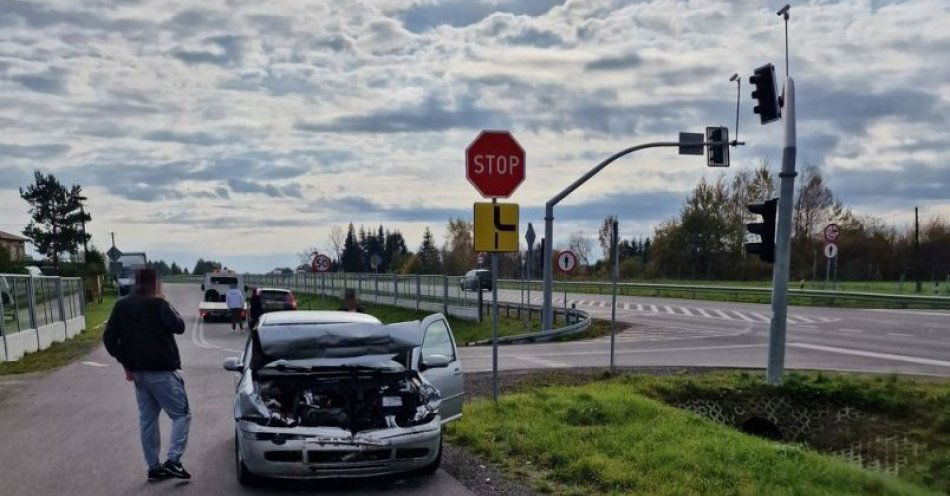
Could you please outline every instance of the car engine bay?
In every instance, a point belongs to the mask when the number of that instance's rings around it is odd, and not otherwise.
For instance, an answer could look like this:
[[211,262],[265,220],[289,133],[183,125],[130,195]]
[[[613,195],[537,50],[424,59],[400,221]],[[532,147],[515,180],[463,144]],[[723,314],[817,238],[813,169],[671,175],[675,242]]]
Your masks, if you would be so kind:
[[414,371],[404,370],[399,372],[365,371],[325,372],[301,374],[286,374],[262,377],[257,382],[258,412],[267,416],[245,416],[245,420],[272,427],[336,427],[356,433],[367,430],[397,427],[410,427],[430,422],[438,413],[441,397],[437,389],[422,379]]

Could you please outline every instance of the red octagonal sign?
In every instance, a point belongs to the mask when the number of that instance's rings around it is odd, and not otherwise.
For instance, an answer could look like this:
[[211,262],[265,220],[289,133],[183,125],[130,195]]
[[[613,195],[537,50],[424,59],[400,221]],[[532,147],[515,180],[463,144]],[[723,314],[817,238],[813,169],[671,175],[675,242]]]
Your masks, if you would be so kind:
[[525,154],[524,150],[508,131],[491,131],[485,130],[472,142],[466,150],[466,176],[468,180],[485,198],[508,198],[525,179]]

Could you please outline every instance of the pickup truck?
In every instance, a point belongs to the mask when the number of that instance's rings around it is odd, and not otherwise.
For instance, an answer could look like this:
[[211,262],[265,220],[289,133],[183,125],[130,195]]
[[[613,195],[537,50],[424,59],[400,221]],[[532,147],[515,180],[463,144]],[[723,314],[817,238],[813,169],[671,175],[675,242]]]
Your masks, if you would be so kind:
[[[199,316],[206,321],[214,319],[230,319],[230,312],[225,301],[227,291],[234,285],[246,292],[248,287],[244,285],[243,275],[227,272],[206,273],[201,289],[202,293],[202,301],[199,306]],[[247,319],[248,306],[246,298],[241,318]]]

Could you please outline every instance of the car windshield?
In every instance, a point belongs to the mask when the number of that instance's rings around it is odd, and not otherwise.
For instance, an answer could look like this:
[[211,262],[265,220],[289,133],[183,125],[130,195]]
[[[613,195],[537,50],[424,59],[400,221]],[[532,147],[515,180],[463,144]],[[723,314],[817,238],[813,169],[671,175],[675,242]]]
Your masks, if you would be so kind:
[[210,278],[210,283],[214,285],[237,285],[238,281],[237,277],[230,277],[214,276]]

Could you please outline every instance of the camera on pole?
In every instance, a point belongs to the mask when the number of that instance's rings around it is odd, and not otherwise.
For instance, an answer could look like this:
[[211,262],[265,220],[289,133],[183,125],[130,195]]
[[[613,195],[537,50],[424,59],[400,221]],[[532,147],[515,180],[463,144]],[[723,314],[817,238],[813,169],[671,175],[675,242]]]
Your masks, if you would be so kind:
[[775,248],[776,218],[778,198],[774,198],[761,203],[748,204],[747,207],[751,213],[762,216],[764,222],[756,223],[747,223],[747,229],[749,233],[760,236],[762,242],[754,243],[746,243],[745,246],[747,254],[758,254],[761,260],[768,263],[775,263]]
[[706,127],[706,141],[716,143],[707,146],[707,165],[710,167],[729,167],[729,151],[728,128],[724,127]]
[[760,115],[760,120],[761,124],[765,124],[777,120],[781,117],[780,103],[777,91],[775,72],[773,64],[769,63],[754,70],[754,74],[749,77],[749,82],[756,88],[751,94],[752,98],[756,100],[757,104],[753,109],[753,112]]

